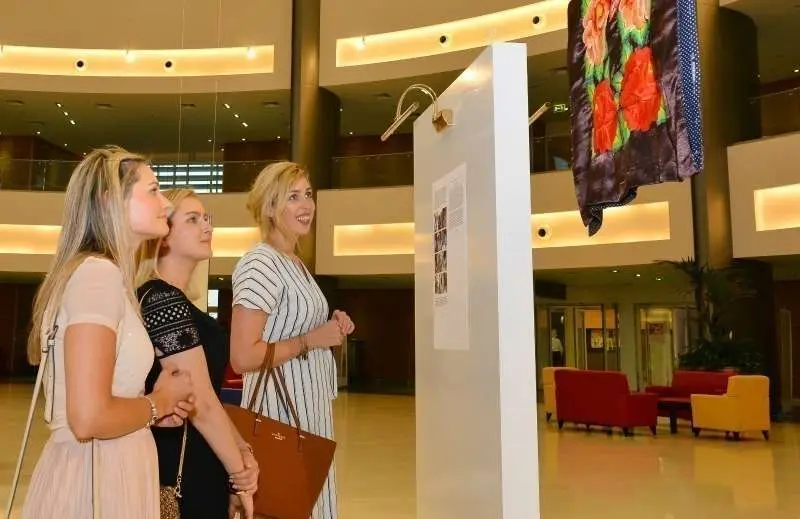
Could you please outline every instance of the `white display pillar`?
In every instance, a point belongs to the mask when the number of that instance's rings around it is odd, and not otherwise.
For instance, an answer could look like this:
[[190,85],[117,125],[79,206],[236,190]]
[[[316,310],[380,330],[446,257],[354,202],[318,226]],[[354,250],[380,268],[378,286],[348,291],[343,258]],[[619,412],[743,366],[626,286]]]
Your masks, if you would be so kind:
[[417,519],[539,519],[532,253],[526,45],[503,43],[490,46],[439,98],[439,109],[453,109],[453,126],[438,133],[431,123],[433,108],[429,107],[414,123],[416,400]]

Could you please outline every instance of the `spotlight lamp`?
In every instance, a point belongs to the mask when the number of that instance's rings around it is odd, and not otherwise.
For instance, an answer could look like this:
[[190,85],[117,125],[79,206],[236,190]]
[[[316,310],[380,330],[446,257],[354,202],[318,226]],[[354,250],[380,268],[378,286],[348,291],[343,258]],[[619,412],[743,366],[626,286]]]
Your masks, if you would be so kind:
[[424,84],[412,84],[403,92],[398,101],[395,118],[389,127],[381,137],[381,141],[386,141],[412,113],[419,108],[419,103],[415,101],[403,111],[402,109],[405,98],[408,93],[413,90],[419,91],[427,95],[432,100],[433,110],[432,123],[436,131],[440,133],[448,127],[453,126],[453,111],[450,109],[439,109],[437,94],[432,88]]

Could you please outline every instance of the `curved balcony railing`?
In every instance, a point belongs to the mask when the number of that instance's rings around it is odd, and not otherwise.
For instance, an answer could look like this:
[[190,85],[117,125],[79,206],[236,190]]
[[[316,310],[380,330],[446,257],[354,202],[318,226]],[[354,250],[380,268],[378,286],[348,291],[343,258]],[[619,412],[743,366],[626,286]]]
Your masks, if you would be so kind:
[[752,138],[768,137],[800,131],[800,86],[773,93],[765,94],[750,100],[751,118],[760,125],[760,131]]
[[[258,173],[268,164],[275,161],[233,161],[213,164],[200,162],[193,163],[155,164],[153,166],[162,189],[168,189],[174,187],[190,187],[201,193],[241,192],[247,191]],[[53,160],[4,159],[0,156],[0,190],[48,191],[64,191],[71,175],[78,161]]]

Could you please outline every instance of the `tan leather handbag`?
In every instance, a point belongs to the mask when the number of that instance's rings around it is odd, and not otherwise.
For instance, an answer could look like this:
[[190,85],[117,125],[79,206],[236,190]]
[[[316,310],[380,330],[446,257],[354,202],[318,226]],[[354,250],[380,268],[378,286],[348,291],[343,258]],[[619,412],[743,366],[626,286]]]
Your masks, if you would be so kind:
[[[225,409],[244,440],[252,446],[260,470],[259,489],[254,498],[255,513],[276,519],[308,519],[320,494],[332,464],[336,445],[332,440],[301,430],[297,412],[289,393],[281,367],[274,367],[275,346],[270,343],[247,408],[225,404]],[[276,392],[281,403],[292,418],[293,426],[262,415],[264,396],[261,390],[270,376],[273,377]]]

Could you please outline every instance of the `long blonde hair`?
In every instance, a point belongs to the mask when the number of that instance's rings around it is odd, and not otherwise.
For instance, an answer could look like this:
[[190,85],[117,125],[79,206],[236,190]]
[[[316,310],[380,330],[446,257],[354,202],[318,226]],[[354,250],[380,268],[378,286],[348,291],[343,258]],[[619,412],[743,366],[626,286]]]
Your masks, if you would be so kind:
[[[160,256],[164,238],[149,239],[140,246],[138,253],[137,269],[135,279],[135,286],[138,287],[150,280],[161,277],[158,271],[158,260]],[[175,188],[169,190],[163,191],[162,194],[170,203],[172,207],[172,211],[168,217],[168,224],[171,230],[174,213],[183,201],[189,198],[197,198],[195,191],[188,188]]]
[[111,146],[91,151],[75,168],[66,189],[61,231],[51,268],[38,291],[33,305],[32,329],[28,342],[28,356],[31,364],[38,364],[41,356],[41,343],[45,325],[49,327],[59,309],[66,286],[75,269],[88,257],[93,256],[105,258],[113,262],[121,271],[127,296],[135,303],[134,286],[134,267],[135,261],[126,203],[139,176],[138,169],[148,163],[144,157],[129,152],[121,147]]
[[286,238],[291,238],[281,222],[280,217],[287,204],[287,197],[293,185],[299,180],[304,179],[309,180],[308,173],[297,164],[292,162],[278,162],[267,166],[260,172],[249,191],[246,206],[260,230],[261,238],[264,242],[274,246],[271,236],[273,231],[277,231]]

